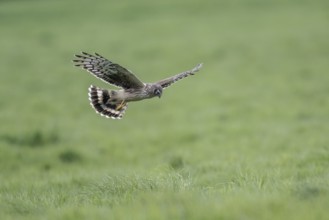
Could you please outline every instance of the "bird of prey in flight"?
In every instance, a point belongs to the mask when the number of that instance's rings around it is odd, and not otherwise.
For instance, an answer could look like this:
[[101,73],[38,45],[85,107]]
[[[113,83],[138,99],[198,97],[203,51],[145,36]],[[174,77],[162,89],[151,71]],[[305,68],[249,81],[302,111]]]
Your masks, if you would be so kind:
[[191,70],[182,72],[178,74],[156,82],[150,83],[145,83],[138,79],[132,72],[118,64],[112,62],[97,53],[93,55],[85,52],[81,54],[74,56],[78,59],[73,60],[75,66],[81,67],[89,72],[96,77],[108,83],[122,88],[118,90],[110,90],[104,89],[91,85],[89,88],[89,98],[91,106],[95,109],[97,113],[108,118],[117,119],[121,119],[123,116],[127,107],[127,103],[155,97],[161,97],[163,90],[179,80],[191,75],[194,75],[203,65],[199,64]]

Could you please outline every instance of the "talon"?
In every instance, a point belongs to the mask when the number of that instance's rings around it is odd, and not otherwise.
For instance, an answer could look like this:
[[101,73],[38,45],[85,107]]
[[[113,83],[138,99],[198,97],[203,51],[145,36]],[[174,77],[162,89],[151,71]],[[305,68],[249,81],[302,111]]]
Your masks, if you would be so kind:
[[117,112],[118,111],[123,107],[125,103],[123,99],[122,101],[116,108]]

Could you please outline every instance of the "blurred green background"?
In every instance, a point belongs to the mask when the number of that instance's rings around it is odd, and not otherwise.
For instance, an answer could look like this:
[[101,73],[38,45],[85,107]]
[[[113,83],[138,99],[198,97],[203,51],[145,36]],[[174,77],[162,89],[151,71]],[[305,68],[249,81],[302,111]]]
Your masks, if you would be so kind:
[[[127,1],[81,1],[2,0],[0,6],[0,219],[265,219],[328,219],[327,207],[329,199],[329,73],[329,2],[325,0],[229,0],[153,1],[149,0]],[[130,104],[122,121],[107,119],[96,114],[89,104],[87,90],[90,84],[105,88],[114,88],[72,65],[73,55],[81,51],[96,52],[132,70],[144,82],[152,82],[189,69],[203,61],[204,66],[199,73],[177,83],[165,91],[161,99],[152,99]]]

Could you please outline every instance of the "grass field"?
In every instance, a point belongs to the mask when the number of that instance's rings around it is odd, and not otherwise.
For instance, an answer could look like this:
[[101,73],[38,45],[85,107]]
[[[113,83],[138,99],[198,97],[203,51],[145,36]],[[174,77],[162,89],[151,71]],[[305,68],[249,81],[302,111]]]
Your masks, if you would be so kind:
[[[329,2],[325,0],[267,0],[221,0],[183,1],[169,0],[161,2],[148,0],[132,1],[42,1],[38,0],[22,1],[0,1],[0,219],[251,219],[328,219],[329,183]],[[145,81],[152,82],[191,68],[202,61],[205,65],[198,74],[181,81],[164,91],[162,98],[131,103],[123,120],[111,120],[97,115],[89,105],[86,89],[92,84],[105,88],[113,88],[72,65],[73,54],[81,51],[96,52],[130,69]]]

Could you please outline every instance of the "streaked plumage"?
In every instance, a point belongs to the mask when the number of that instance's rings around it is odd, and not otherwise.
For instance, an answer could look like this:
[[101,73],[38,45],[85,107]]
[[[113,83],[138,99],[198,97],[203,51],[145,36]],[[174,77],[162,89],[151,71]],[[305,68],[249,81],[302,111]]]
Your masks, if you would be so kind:
[[193,70],[183,72],[176,75],[159,81],[154,83],[144,83],[137,78],[132,72],[116,63],[110,61],[98,54],[93,55],[83,52],[79,55],[75,55],[78,59],[73,60],[75,66],[81,67],[89,72],[96,77],[99,78],[107,83],[120,87],[120,90],[110,90],[102,89],[92,85],[89,88],[89,99],[92,106],[96,111],[98,113],[106,117],[116,119],[121,119],[127,108],[127,102],[143,100],[157,96],[160,98],[162,94],[162,90],[166,88],[177,81],[190,75],[194,75],[202,66],[202,64],[198,64]]

